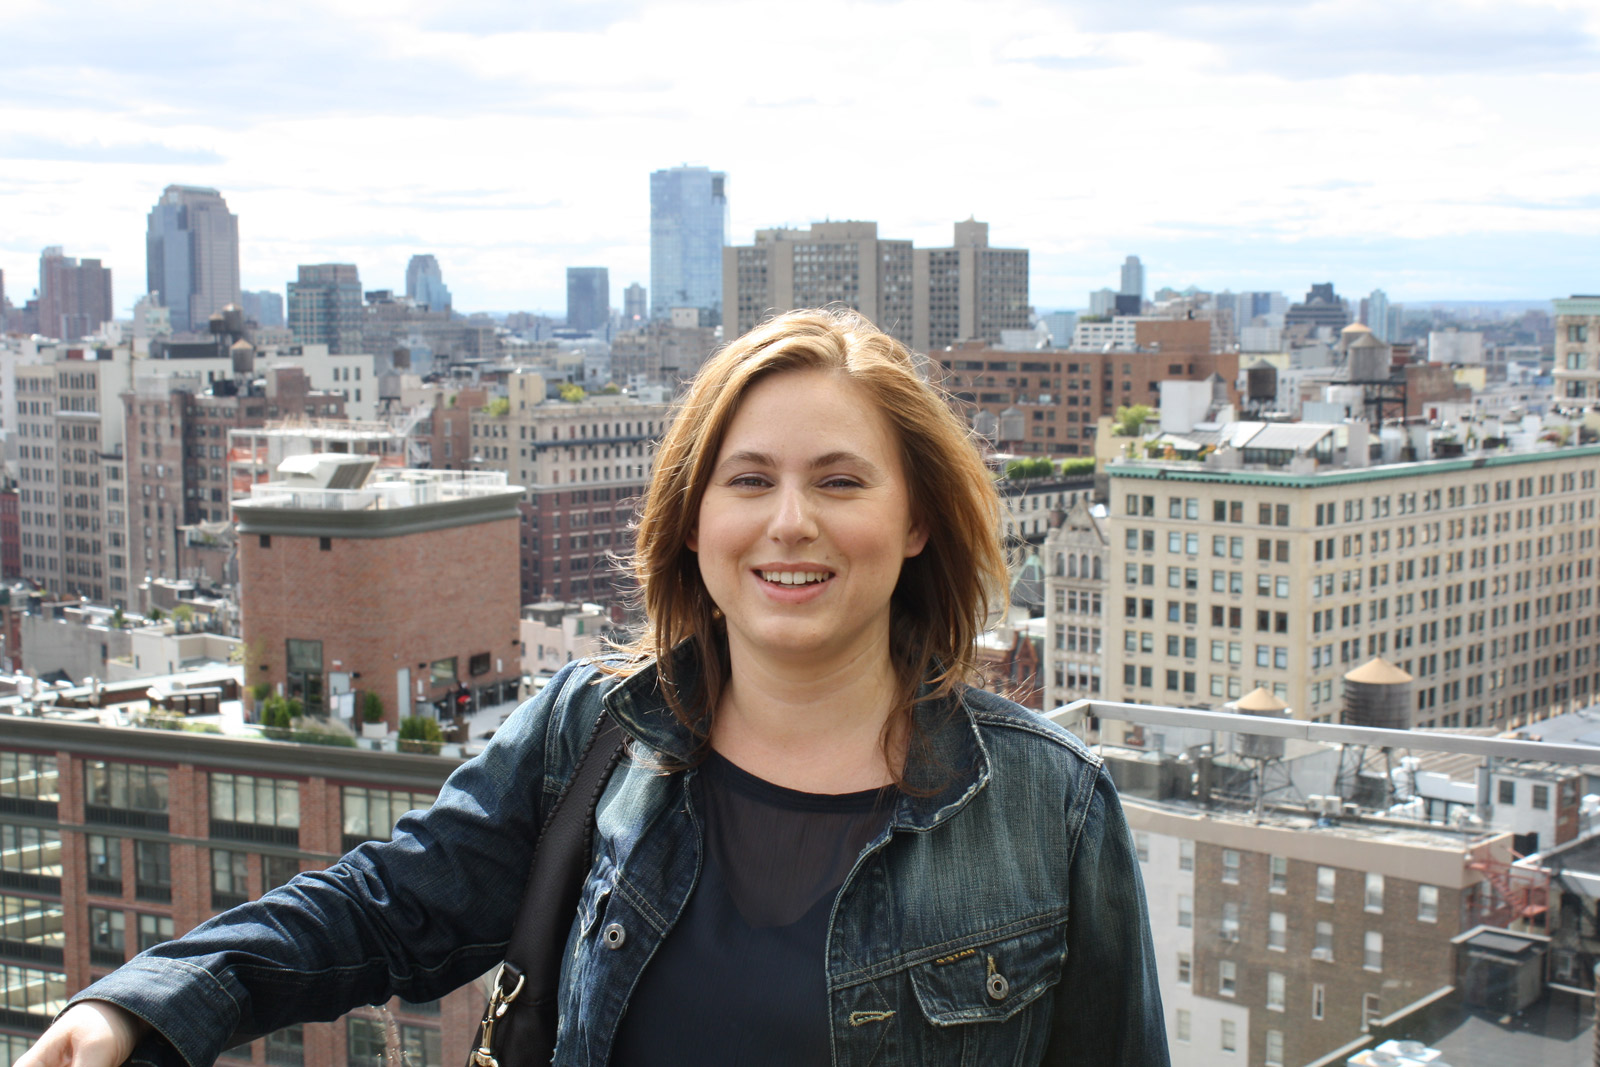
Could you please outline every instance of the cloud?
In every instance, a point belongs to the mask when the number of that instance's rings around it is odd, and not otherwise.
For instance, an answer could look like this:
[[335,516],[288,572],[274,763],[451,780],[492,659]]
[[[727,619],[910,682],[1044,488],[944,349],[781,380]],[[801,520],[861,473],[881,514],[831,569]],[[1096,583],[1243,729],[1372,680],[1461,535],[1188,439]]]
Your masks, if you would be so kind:
[[223,162],[223,157],[211,149],[185,149],[152,142],[109,144],[98,141],[79,143],[32,135],[0,135],[0,158],[58,162],[109,163],[152,165],[215,165]]
[[1235,0],[1226,4],[1204,0],[1126,0],[1112,5],[1093,0],[1072,0],[1066,7],[1086,29],[1110,33],[1154,33],[1213,46],[1229,70],[1262,71],[1293,79],[1332,77],[1361,72],[1399,75],[1573,71],[1592,70],[1600,57],[1594,32],[1583,25],[1577,13],[1550,3],[1497,0],[1474,4],[1454,0]]
[[1011,62],[1029,65],[1051,72],[1082,72],[1102,70],[1129,65],[1126,61],[1104,56],[1070,56],[1049,55],[1016,59]]

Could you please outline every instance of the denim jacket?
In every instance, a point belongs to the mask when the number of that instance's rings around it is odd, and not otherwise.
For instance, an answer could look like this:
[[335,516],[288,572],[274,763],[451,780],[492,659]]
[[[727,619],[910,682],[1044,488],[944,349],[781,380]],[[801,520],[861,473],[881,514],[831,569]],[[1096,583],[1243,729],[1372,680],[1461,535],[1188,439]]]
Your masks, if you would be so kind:
[[[362,844],[327,871],[310,873],[135,958],[76,997],[111,1000],[154,1025],[132,1061],[202,1067],[229,1045],[295,1022],[332,1019],[361,1004],[434,999],[493,968],[505,950],[538,828],[571,772],[603,700],[632,739],[632,755],[617,768],[600,805],[594,855],[564,962],[556,1064],[605,1065],[632,988],[685,906],[699,874],[703,837],[688,785],[694,770],[666,773],[659,766],[687,760],[691,739],[660,698],[653,667],[622,680],[576,662],[512,715],[483,753],[454,771],[431,810],[402,817],[390,842]],[[1109,777],[1096,756],[1055,724],[990,694],[967,688],[954,697],[917,705],[925,743],[910,754],[903,791],[884,830],[863,849],[839,891],[829,920],[825,970],[833,1064],[1165,1066],[1168,1056],[1145,900],[1130,835]]]

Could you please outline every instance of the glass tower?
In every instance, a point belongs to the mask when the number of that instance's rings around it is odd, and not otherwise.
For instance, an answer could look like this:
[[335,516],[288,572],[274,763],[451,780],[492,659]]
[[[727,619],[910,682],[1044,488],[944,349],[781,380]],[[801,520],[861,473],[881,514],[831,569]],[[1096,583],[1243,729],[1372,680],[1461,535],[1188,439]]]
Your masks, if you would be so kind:
[[722,306],[722,252],[729,224],[725,174],[702,167],[680,166],[651,173],[651,275],[649,293],[651,319],[667,318],[674,307],[693,307],[701,309],[701,325],[720,325]]

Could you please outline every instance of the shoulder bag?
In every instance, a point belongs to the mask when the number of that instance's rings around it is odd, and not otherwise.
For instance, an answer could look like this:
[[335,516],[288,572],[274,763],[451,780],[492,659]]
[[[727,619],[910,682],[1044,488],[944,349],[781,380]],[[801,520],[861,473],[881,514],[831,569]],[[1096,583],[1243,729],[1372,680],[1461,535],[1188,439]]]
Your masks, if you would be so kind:
[[568,785],[557,800],[540,833],[523,898],[502,965],[496,973],[468,1067],[524,1067],[551,1062],[556,1037],[560,964],[590,864],[597,803],[623,751],[624,735],[607,710],[602,710]]

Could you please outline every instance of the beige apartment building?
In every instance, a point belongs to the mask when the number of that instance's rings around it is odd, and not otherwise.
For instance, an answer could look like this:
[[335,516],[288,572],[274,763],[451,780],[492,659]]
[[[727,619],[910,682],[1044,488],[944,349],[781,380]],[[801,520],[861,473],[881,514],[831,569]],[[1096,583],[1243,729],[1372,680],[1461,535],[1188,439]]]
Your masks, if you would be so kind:
[[1588,703],[1600,685],[1595,649],[1596,488],[1600,446],[1539,447],[1544,450],[1473,454],[1457,459],[1351,467],[1315,462],[1304,453],[1274,467],[1269,454],[1231,453],[1231,462],[1119,462],[1108,466],[1111,511],[1105,685],[1108,699],[1215,708],[1261,686],[1289,704],[1296,718],[1339,721],[1343,674],[1376,656],[1412,674],[1412,725],[1419,727],[1516,726]]
[[915,249],[911,241],[879,239],[876,221],[817,222],[808,229],[758,229],[753,245],[725,247],[723,254],[723,305],[728,314],[729,338],[748,331],[773,313],[796,308],[841,304],[858,310],[885,331],[917,351],[926,352],[970,339],[998,343],[1002,330],[1029,328],[1028,250],[989,247],[987,223],[970,220],[956,223],[951,247]]
[[1554,379],[1556,397],[1595,401],[1600,400],[1600,295],[1576,295],[1570,298],[1553,300],[1556,314]]
[[510,375],[505,403],[470,413],[473,469],[505,471],[510,481],[523,487],[521,547],[521,603],[528,604],[551,600],[591,601],[602,604],[618,601],[629,584],[616,562],[632,550],[631,519],[649,478],[656,443],[668,421],[670,405],[617,396],[597,396],[575,403],[547,400],[543,375],[527,372]]

